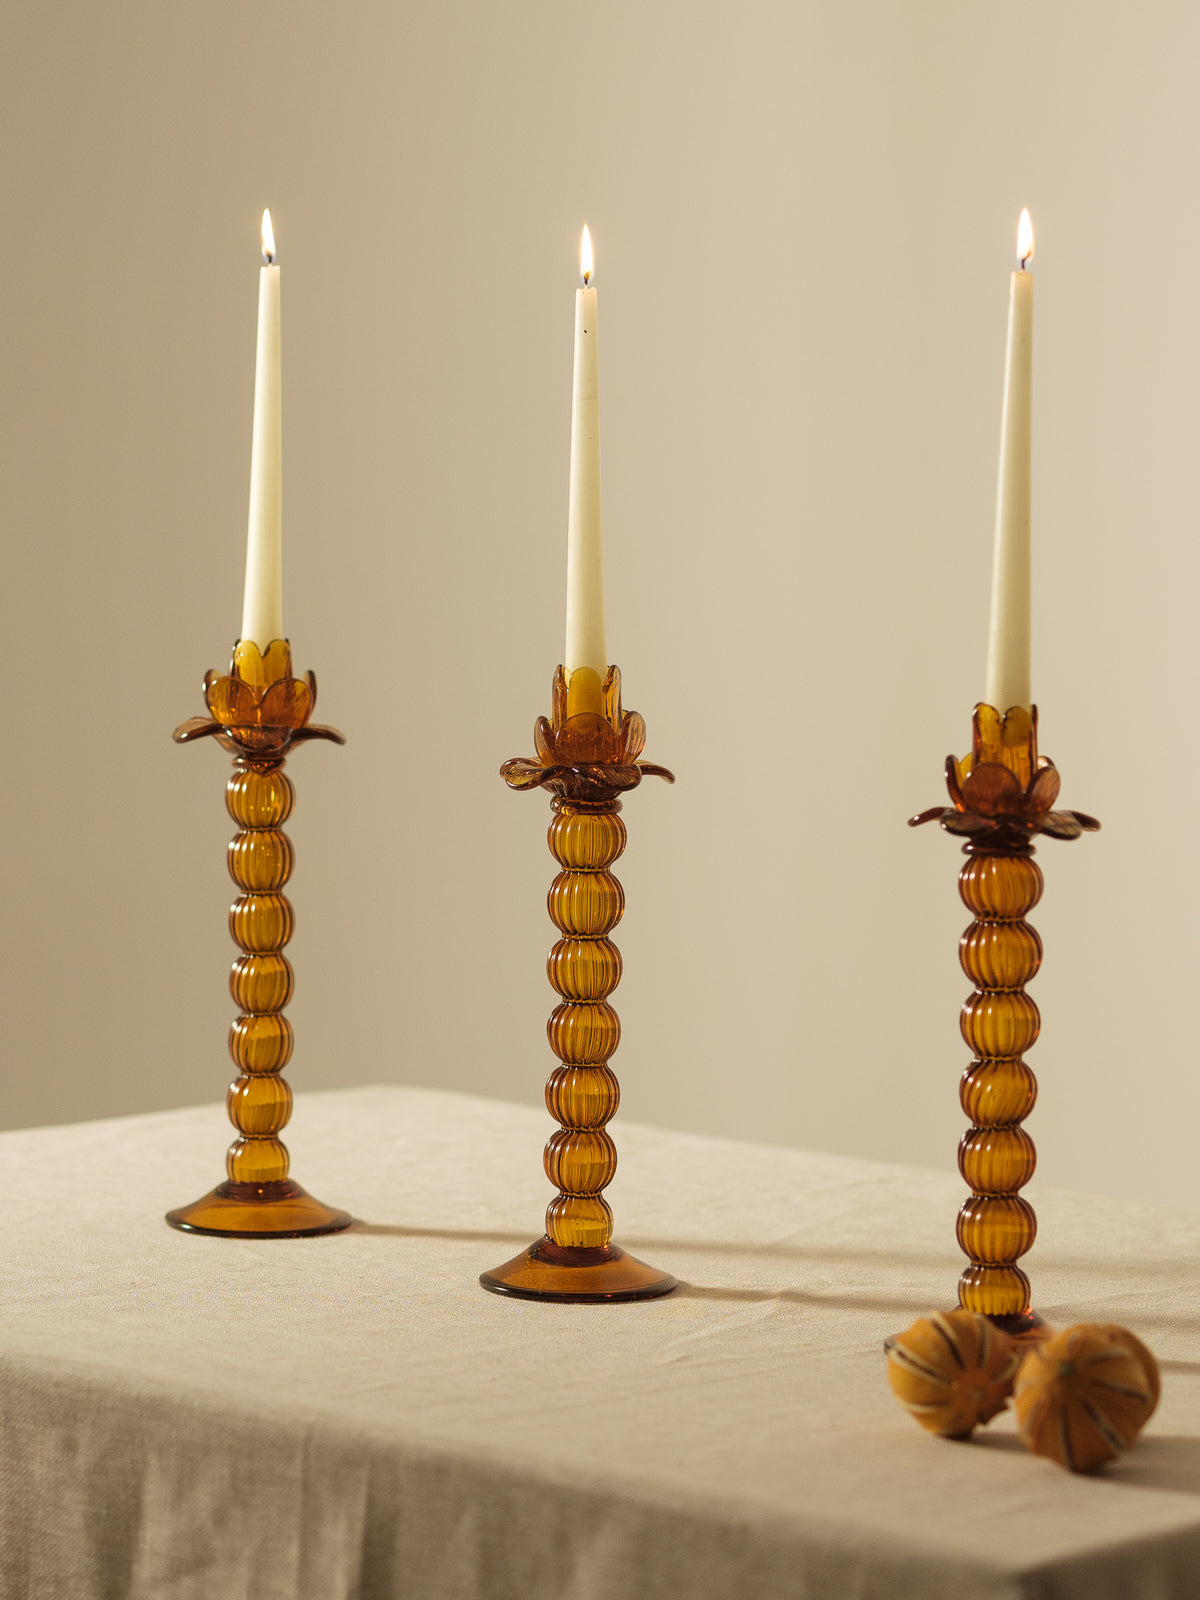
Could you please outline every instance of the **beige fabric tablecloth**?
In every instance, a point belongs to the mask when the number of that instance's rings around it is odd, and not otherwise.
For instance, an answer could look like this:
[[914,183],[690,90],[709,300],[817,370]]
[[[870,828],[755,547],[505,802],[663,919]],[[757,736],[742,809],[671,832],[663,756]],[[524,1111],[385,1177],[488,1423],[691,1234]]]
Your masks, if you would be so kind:
[[1043,1239],[1029,1259],[1038,1307],[1053,1321],[1119,1320],[1139,1331],[1164,1362],[1163,1404],[1134,1453],[1096,1479],[1074,1478],[1027,1454],[1003,1417],[970,1445],[929,1439],[892,1402],[880,1342],[925,1308],[952,1303],[959,1261],[951,1230],[962,1187],[955,1175],[615,1125],[622,1166],[611,1188],[619,1242],[683,1280],[672,1298],[633,1306],[546,1306],[487,1295],[475,1278],[537,1235],[547,1194],[539,1156],[549,1125],[542,1111],[417,1089],[376,1088],[299,1097],[289,1137],[297,1179],[361,1219],[348,1234],[274,1243],[184,1236],[165,1227],[162,1211],[201,1194],[220,1174],[228,1130],[220,1107],[0,1135],[0,1596],[14,1600],[339,1600],[349,1596],[508,1600],[621,1600],[625,1597],[880,1600],[1171,1600],[1200,1596],[1200,1219],[1047,1191],[1035,1193]]

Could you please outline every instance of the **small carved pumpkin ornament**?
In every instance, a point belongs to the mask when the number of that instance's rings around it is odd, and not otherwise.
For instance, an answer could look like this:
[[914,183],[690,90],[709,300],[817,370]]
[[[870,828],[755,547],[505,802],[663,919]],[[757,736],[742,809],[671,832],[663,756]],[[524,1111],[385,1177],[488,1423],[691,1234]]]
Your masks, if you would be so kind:
[[1157,1404],[1160,1381],[1156,1359],[1136,1337],[1121,1327],[1081,1324],[1059,1333],[1026,1353],[1016,1376],[1014,1396],[1020,1434],[1030,1450],[1074,1472],[1089,1472],[1129,1450]]
[[888,1349],[888,1377],[895,1396],[923,1427],[941,1436],[963,1439],[1006,1407],[1020,1355],[1014,1341],[979,1314],[962,1308],[949,1312],[930,1312],[893,1340]]

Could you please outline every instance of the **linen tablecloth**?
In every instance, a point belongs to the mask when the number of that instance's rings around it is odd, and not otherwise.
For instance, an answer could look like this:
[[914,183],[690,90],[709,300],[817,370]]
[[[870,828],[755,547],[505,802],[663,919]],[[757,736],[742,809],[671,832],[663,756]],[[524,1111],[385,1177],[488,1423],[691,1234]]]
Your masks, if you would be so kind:
[[1016,1600],[1182,1600],[1200,1593],[1200,1217],[1039,1190],[1041,1241],[1028,1259],[1038,1307],[1052,1322],[1123,1321],[1154,1348],[1164,1367],[1163,1403],[1135,1451],[1096,1478],[1077,1478],[1027,1454],[1004,1417],[967,1444],[930,1439],[892,1401],[881,1341],[925,1309],[954,1303],[958,1176],[617,1124],[616,1241],[682,1280],[671,1298],[635,1305],[553,1306],[489,1296],[475,1280],[539,1234],[547,1192],[539,1161],[549,1124],[542,1111],[427,1090],[373,1088],[300,1096],[288,1135],[296,1178],[357,1218],[351,1232],[314,1240],[240,1241],[177,1234],[161,1214],[218,1179],[229,1131],[220,1106],[0,1135],[0,1594],[7,1600],[324,1600],[402,1596],[434,1600],[621,1600],[625,1596],[726,1600]]

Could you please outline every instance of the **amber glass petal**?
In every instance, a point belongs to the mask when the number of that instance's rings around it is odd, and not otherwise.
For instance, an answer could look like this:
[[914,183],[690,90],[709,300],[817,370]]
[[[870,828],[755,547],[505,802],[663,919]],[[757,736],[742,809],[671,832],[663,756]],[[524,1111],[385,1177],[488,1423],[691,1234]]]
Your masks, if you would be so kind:
[[644,719],[639,712],[629,712],[623,719],[621,732],[622,760],[629,765],[637,761],[644,747],[646,739],[646,727]]
[[1025,802],[1027,810],[1033,812],[1048,812],[1052,809],[1061,787],[1061,777],[1054,765],[1046,765],[1039,770],[1026,793]]
[[942,826],[945,830],[954,834],[968,837],[986,834],[993,831],[994,821],[992,817],[979,812],[954,810],[950,808],[943,808],[940,813]]
[[311,695],[306,682],[293,678],[284,678],[271,683],[262,696],[260,718],[264,726],[300,728],[311,714],[312,706]]
[[672,784],[676,781],[673,772],[658,764],[642,761],[637,764],[638,769],[643,776],[649,775],[659,777]]
[[1083,813],[1077,810],[1073,810],[1066,814],[1074,818],[1084,832],[1099,831],[1102,825],[1099,820],[1089,814]]
[[313,740],[323,740],[342,745],[346,744],[346,737],[342,732],[333,726],[310,723],[302,727],[295,729],[291,737],[291,744],[298,744]]
[[614,729],[620,728],[622,720],[621,691],[621,674],[617,665],[609,665],[604,681],[603,690],[604,715]]
[[920,826],[937,819],[941,819],[947,808],[939,805],[912,816],[908,820],[908,826],[913,827]]
[[1021,788],[1026,790],[1032,779],[1037,766],[1036,749],[1034,735],[1036,714],[1019,706],[1007,709],[1002,721],[1002,743],[1004,764],[1013,771]]
[[956,809],[962,809],[962,795],[961,780],[959,772],[959,764],[953,755],[949,755],[946,759],[945,767],[946,783],[949,796]]
[[539,717],[535,723],[534,742],[536,754],[545,765],[554,764],[557,759],[555,754],[554,735],[551,725],[545,717]]
[[993,762],[987,762],[975,766],[962,785],[963,804],[970,810],[989,815],[1017,811],[1021,806],[1023,795],[1021,783],[1008,768]]
[[216,734],[220,730],[221,724],[210,717],[195,716],[186,720],[177,726],[172,735],[174,742],[181,744]]
[[285,639],[275,639],[269,642],[265,652],[260,654],[255,641],[239,640],[234,651],[231,673],[259,690],[270,684],[291,676],[291,656],[289,642]]
[[615,764],[621,761],[620,741],[611,726],[599,714],[583,712],[569,718],[557,734],[555,741],[555,758],[564,764],[572,765],[589,763],[604,764]]
[[208,691],[209,707],[215,717],[225,726],[247,726],[255,724],[258,717],[258,700],[255,690],[238,678],[228,676],[211,680]]
[[1035,817],[1034,822],[1037,831],[1059,839],[1070,840],[1078,838],[1084,829],[1076,816],[1070,812],[1052,812]]
[[1003,717],[997,709],[986,703],[976,704],[973,719],[973,748],[974,764],[987,763],[1003,764]]
[[516,789],[525,789],[538,786],[542,781],[546,769],[540,764],[525,758],[514,758],[503,763],[500,769],[500,774],[509,787]]
[[629,766],[595,764],[578,764],[575,769],[579,774],[597,785],[618,791],[630,790],[638,786],[645,770],[643,766]]
[[552,711],[551,720],[553,729],[557,730],[566,719],[568,686],[564,668],[561,664],[556,668],[552,681]]

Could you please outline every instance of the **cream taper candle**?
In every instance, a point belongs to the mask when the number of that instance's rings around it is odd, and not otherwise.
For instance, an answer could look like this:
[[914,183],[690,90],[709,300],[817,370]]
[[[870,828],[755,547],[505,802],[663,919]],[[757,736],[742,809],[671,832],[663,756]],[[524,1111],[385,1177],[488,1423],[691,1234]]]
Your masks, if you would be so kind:
[[1011,276],[1010,298],[997,492],[993,574],[985,701],[1002,712],[1014,706],[1031,707],[1031,395],[1033,315],[1033,278],[1028,266],[1033,256],[1033,230],[1028,210],[1022,210],[1018,230],[1018,264]]
[[568,527],[566,628],[564,666],[568,677],[580,668],[592,669],[603,680],[607,666],[603,571],[598,393],[597,292],[592,284],[593,262],[590,234],[585,224],[581,244],[581,286],[576,295]]
[[252,641],[264,652],[273,638],[284,638],[282,611],[280,268],[275,263],[275,245],[269,209],[262,218],[262,252],[264,264],[260,273],[246,568],[241,639]]

